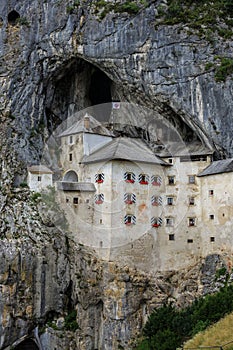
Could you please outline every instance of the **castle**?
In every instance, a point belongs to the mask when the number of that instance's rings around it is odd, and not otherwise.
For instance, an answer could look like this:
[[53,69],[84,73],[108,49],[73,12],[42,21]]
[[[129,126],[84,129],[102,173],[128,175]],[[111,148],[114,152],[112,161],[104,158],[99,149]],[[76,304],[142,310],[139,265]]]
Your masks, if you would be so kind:
[[63,172],[63,180],[56,183],[59,202],[66,215],[73,238],[79,243],[93,247],[100,258],[110,261],[116,261],[150,271],[178,269],[194,262],[199,258],[214,252],[231,251],[233,240],[232,227],[233,199],[233,159],[212,161],[213,150],[199,146],[188,150],[177,147],[171,152],[163,150],[155,154],[141,138],[115,137],[113,133],[90,115],[86,115],[59,135],[61,142],[61,151],[60,160]]

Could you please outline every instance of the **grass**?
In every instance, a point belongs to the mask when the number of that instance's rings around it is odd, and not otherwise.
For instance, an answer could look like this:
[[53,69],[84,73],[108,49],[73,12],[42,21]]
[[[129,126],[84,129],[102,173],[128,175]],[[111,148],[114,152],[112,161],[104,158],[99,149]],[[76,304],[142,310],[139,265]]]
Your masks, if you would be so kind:
[[[190,348],[196,348],[202,346],[222,346],[227,343],[233,341],[233,332],[232,333],[233,325],[233,313],[231,313],[223,318],[219,321],[213,325],[209,327],[204,331],[200,332],[194,336],[191,340],[187,341],[184,345],[184,350]],[[233,343],[225,346],[224,345],[224,350],[233,350]]]

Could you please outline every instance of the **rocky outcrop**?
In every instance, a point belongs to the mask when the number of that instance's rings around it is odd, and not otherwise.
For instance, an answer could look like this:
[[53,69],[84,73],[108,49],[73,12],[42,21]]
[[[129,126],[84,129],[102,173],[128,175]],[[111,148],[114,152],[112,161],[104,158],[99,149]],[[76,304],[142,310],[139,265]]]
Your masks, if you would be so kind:
[[[184,141],[190,135],[191,139],[199,138],[204,144],[210,145],[214,142],[222,147],[226,153],[232,154],[232,82],[228,78],[225,83],[215,82],[213,71],[205,71],[206,64],[214,61],[215,55],[232,55],[232,41],[217,39],[213,44],[201,38],[184,26],[155,26],[158,7],[162,1],[149,1],[146,8],[140,5],[140,11],[136,14],[109,12],[102,20],[98,6],[90,0],[76,2],[59,0],[9,0],[0,2],[0,118],[0,187],[0,252],[1,256],[0,279],[1,294],[0,303],[0,348],[4,349],[25,336],[30,336],[38,325],[43,349],[103,349],[132,348],[135,340],[152,309],[167,300],[173,301],[177,306],[185,305],[201,294],[214,291],[226,282],[224,275],[216,281],[216,271],[226,264],[219,256],[212,256],[205,261],[200,261],[185,271],[145,274],[127,267],[99,261],[94,257],[94,253],[76,245],[52,225],[49,217],[38,207],[39,201],[23,188],[26,172],[26,164],[38,163],[46,139],[59,123],[75,112],[94,104],[109,102],[114,99],[139,104],[153,110],[154,117],[162,115],[174,125]],[[61,320],[73,309],[77,310],[77,321],[79,328],[74,332],[63,328]]]

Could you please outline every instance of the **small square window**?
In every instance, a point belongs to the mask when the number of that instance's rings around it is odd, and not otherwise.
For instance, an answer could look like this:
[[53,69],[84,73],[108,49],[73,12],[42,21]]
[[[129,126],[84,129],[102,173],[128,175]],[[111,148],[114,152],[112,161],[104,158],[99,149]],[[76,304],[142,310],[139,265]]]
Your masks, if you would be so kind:
[[187,239],[187,243],[193,243],[193,239]]
[[210,189],[212,190],[209,190],[209,196],[213,196],[214,194],[214,190]]
[[171,158],[169,158],[168,161],[170,164],[173,164],[173,159]]
[[174,198],[172,197],[167,197],[167,205],[173,205],[174,203]]
[[166,218],[166,226],[173,226],[173,218]]
[[73,204],[78,204],[78,197],[74,197],[73,200]]
[[69,203],[69,198],[66,198],[66,203]]
[[215,242],[215,237],[210,237],[210,242]]
[[193,197],[189,197],[189,205],[195,205],[195,198]]
[[169,234],[169,239],[170,241],[174,241],[175,239],[175,238],[174,234]]
[[191,184],[195,184],[195,175],[189,175],[188,178],[188,183]]
[[174,185],[175,183],[175,176],[168,176],[168,184],[170,185]]
[[214,220],[214,215],[212,214],[210,214],[209,217],[210,220]]
[[194,217],[188,219],[188,225],[191,226],[195,226],[196,224],[196,218],[192,218]]
[[69,161],[72,161],[73,160],[73,156],[71,152],[69,155]]
[[86,203],[89,203],[89,199],[86,199]]
[[40,176],[39,175],[37,179],[39,183],[40,182],[42,181],[42,177]]

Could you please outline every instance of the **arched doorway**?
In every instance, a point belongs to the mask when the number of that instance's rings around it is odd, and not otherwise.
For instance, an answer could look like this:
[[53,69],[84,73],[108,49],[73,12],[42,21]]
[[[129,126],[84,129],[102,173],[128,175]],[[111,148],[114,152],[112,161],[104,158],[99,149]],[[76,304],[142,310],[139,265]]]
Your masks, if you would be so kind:
[[64,176],[63,181],[66,182],[78,182],[78,176],[76,172],[72,170],[68,171]]
[[27,339],[25,340],[14,348],[16,350],[39,350],[39,348],[35,342],[31,339]]

